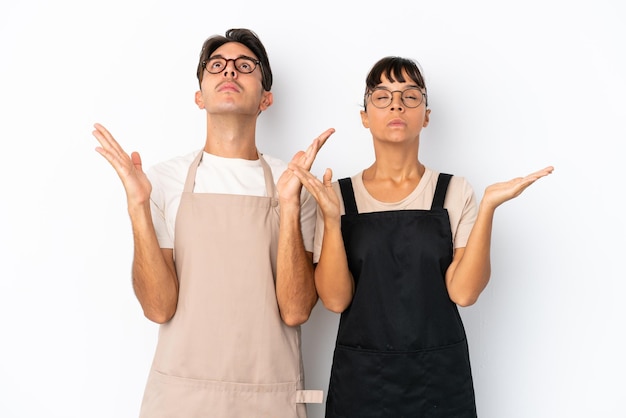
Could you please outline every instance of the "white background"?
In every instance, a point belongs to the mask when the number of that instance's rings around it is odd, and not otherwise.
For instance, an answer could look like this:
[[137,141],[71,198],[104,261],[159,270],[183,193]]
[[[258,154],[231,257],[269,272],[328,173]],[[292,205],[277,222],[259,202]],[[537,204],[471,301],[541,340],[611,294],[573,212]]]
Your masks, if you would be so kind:
[[[0,7],[0,193],[0,417],[121,418],[136,417],[156,341],[157,326],[144,318],[129,283],[132,245],[123,189],[113,169],[93,150],[97,144],[91,133],[93,122],[105,124],[129,151],[140,150],[146,166],[204,146],[204,114],[193,103],[197,58],[204,38],[235,26],[255,29],[267,47],[274,73],[275,105],[259,118],[258,141],[260,150],[287,160],[328,127],[337,128],[312,169],[318,176],[329,165],[338,177],[352,175],[372,162],[371,138],[358,118],[365,77],[373,62],[388,54],[417,58],[425,71],[432,112],[430,126],[422,133],[421,159],[428,167],[467,177],[481,198],[485,186],[554,164],[555,172],[497,210],[494,228],[492,281],[476,305],[461,310],[469,338],[480,418],[626,417],[624,403],[626,363],[624,352],[624,202],[623,159],[626,76],[624,9],[621,1],[402,1],[316,2],[224,1],[39,0],[15,2],[3,0]],[[308,389],[326,389],[338,317],[318,305],[302,331]],[[323,405],[310,406],[310,418],[323,417]]]

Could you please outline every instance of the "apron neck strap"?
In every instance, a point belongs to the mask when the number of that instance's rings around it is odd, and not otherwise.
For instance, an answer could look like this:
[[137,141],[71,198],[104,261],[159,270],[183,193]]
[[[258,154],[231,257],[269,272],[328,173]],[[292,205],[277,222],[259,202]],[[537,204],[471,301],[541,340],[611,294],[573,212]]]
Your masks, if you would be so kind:
[[439,208],[443,208],[448,185],[452,175],[445,173],[440,173],[438,179],[432,204],[431,209]]
[[[267,196],[273,198],[277,197],[276,194],[276,190],[271,170],[261,153],[256,151],[263,169]],[[200,150],[200,151],[193,161],[189,168],[183,191],[186,192],[193,192],[197,169],[202,159],[205,150]]]

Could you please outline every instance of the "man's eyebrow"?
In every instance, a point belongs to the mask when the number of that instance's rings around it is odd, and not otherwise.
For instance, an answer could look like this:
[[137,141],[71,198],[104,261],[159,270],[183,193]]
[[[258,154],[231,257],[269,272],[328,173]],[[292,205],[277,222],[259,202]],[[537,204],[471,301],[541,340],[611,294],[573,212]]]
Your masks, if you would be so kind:
[[[258,61],[259,60],[253,57],[241,54],[241,55],[238,56],[234,58],[230,58],[233,59],[244,58],[249,59],[254,61]],[[214,58],[218,58],[229,59],[220,54],[216,54],[218,55],[213,55],[207,58],[207,60],[209,60]]]

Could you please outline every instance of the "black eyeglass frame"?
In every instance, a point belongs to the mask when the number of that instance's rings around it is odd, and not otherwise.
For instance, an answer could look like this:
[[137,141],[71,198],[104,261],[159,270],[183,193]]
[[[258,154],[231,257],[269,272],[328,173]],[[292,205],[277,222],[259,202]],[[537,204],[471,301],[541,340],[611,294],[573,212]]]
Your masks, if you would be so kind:
[[[233,59],[227,59],[219,55],[215,55],[217,56],[210,57],[202,62],[202,66],[205,70],[211,74],[218,74],[224,71],[228,65],[229,62],[232,61],[236,70],[240,73],[245,74],[249,74],[253,72],[257,67],[261,67],[261,72],[263,73],[261,61],[251,57],[243,55]],[[236,61],[243,60],[252,62],[254,65],[250,71],[245,71],[241,69]],[[212,61],[219,61],[223,62],[223,67],[216,71],[212,71],[206,65]]]

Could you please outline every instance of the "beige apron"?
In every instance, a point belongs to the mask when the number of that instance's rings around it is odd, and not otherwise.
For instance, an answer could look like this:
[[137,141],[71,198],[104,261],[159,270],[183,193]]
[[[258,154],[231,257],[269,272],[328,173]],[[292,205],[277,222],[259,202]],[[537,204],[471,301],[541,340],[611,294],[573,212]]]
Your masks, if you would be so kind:
[[305,391],[300,342],[300,327],[287,327],[280,317],[275,291],[276,258],[279,222],[279,209],[271,170],[261,156],[268,197],[199,193],[193,193],[196,171],[204,153],[200,152],[190,167],[176,218],[174,256],[180,285],[177,312],[168,323],[161,325],[155,356],[146,387],[140,418],[306,418],[305,402],[322,403],[322,391]]

